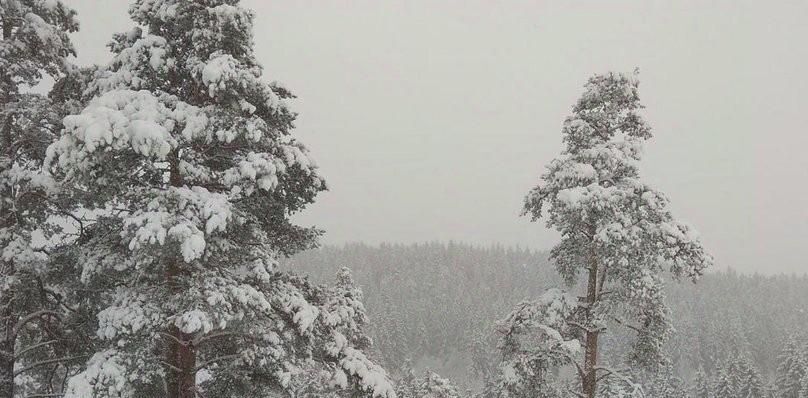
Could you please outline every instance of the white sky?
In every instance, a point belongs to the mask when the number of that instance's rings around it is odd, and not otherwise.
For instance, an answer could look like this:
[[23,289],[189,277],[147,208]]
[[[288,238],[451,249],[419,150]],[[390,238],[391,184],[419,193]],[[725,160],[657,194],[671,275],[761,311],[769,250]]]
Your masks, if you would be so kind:
[[[720,266],[747,272],[808,272],[808,113],[806,97],[808,90],[808,1],[613,1],[607,2],[431,1],[249,1],[243,3],[256,11],[256,48],[268,79],[281,81],[300,97],[294,108],[300,112],[297,135],[309,146],[332,187],[299,220],[305,224],[315,224],[327,231],[325,243],[452,240],[483,244],[495,242],[541,248],[551,248],[558,236],[518,216],[523,196],[535,183],[545,164],[560,152],[560,126],[587,77],[599,71],[641,69],[641,95],[656,136],[647,147],[643,171],[645,178],[671,196],[675,214],[697,227]],[[108,62],[105,44],[114,32],[128,30],[127,0],[65,0],[78,11],[83,30],[74,36],[81,64]]]

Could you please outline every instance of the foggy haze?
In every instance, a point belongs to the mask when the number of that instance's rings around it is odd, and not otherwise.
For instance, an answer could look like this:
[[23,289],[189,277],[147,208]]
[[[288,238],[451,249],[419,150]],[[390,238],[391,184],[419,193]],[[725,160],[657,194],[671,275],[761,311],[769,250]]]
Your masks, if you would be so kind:
[[[655,137],[649,141],[641,170],[645,179],[669,195],[675,215],[699,229],[706,247],[715,255],[718,269],[729,266],[744,272],[806,272],[808,225],[808,178],[806,93],[808,89],[807,2],[630,2],[588,3],[585,9],[571,3],[502,2],[495,9],[488,1],[334,2],[269,2],[254,0],[243,3],[256,11],[256,48],[268,79],[280,81],[299,97],[293,107],[299,114],[297,134],[313,153],[331,187],[299,219],[327,230],[324,243],[458,241],[480,244],[497,243],[543,249],[551,247],[559,237],[519,215],[523,198],[561,147],[561,126],[587,78],[596,72],[641,70],[640,92]],[[74,35],[80,65],[109,61],[105,42],[131,24],[122,7],[105,5],[127,1],[68,0],[81,20],[81,31]]]

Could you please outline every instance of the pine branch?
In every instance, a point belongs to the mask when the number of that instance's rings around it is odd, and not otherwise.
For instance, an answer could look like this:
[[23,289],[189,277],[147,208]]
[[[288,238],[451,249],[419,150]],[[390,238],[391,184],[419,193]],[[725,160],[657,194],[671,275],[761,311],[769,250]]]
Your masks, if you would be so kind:
[[239,354],[232,354],[230,355],[225,355],[208,360],[204,362],[195,368],[196,371],[203,369],[210,365],[219,361],[225,360],[236,359],[242,356]]
[[17,336],[22,327],[28,323],[44,315],[49,315],[54,317],[60,319],[59,314],[53,311],[47,310],[41,310],[30,314],[19,321],[17,323],[12,330],[12,336]]
[[635,332],[640,333],[643,331],[640,328],[633,325],[627,323],[618,318],[613,316],[613,320],[620,325],[635,331]]
[[38,367],[50,364],[55,363],[65,362],[88,357],[88,355],[78,355],[80,356],[65,357],[47,360],[36,362],[22,369],[18,370],[14,372],[14,377]]
[[55,343],[56,343],[60,340],[51,340],[49,341],[43,342],[35,344],[24,349],[14,355],[14,359],[16,360],[18,359],[27,353],[32,351],[38,348],[49,345]]

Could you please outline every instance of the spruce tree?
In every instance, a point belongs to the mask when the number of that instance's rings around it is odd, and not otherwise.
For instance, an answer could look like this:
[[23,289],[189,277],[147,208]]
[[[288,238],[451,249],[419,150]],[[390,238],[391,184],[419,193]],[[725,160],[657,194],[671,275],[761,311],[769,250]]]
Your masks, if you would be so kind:
[[751,360],[746,355],[739,360],[740,381],[739,394],[739,398],[753,398],[764,397],[766,392],[766,387],[760,374],[760,373]]
[[52,384],[65,374],[67,365],[72,359],[66,346],[69,337],[65,327],[71,317],[57,275],[69,277],[71,264],[63,262],[64,257],[47,255],[54,248],[45,246],[42,238],[36,239],[37,234],[48,233],[46,222],[56,211],[53,195],[57,192],[54,182],[41,172],[46,147],[55,140],[65,108],[62,104],[45,96],[31,92],[31,88],[40,83],[45,74],[57,80],[73,69],[65,59],[75,53],[67,34],[78,29],[74,11],[57,0],[0,0],[0,398],[15,397],[15,377],[24,384],[16,393],[58,393]]
[[805,353],[801,345],[792,337],[785,345],[778,357],[778,363],[776,371],[775,388],[776,394],[778,398],[799,398],[799,392],[801,388],[801,381],[808,373]]
[[693,387],[693,392],[692,394],[694,398],[713,398],[712,384],[710,380],[707,376],[701,367],[697,370],[696,374]]
[[328,370],[334,387],[383,398],[395,395],[385,372],[360,351],[359,327],[364,313],[359,300],[349,289],[330,289],[276,269],[278,258],[315,245],[319,230],[293,225],[289,216],[304,209],[326,186],[305,147],[291,135],[296,114],[287,105],[293,94],[277,83],[266,83],[253,51],[253,13],[239,6],[238,0],[136,0],[128,12],[139,27],[113,37],[113,61],[97,72],[86,93],[95,96],[81,112],[64,119],[65,131],[60,140],[49,148],[47,161],[66,189],[89,193],[81,205],[98,215],[80,243],[81,280],[93,290],[103,292],[103,308],[98,314],[97,334],[103,347],[87,363],[85,371],[69,380],[68,398],[158,396],[189,398],[199,394],[220,397],[264,396],[281,392],[290,393],[314,363]]
[[578,393],[587,398],[595,397],[598,381],[615,373],[607,367],[622,362],[621,358],[600,358],[600,336],[613,327],[627,328],[635,334],[629,364],[651,368],[664,364],[660,349],[670,328],[663,290],[665,275],[696,280],[711,263],[711,257],[706,253],[693,229],[675,220],[670,211],[667,196],[640,180],[639,169],[643,143],[652,136],[650,128],[642,116],[636,75],[609,73],[590,78],[586,84],[584,94],[573,107],[573,114],[565,120],[562,132],[565,147],[561,155],[550,163],[539,184],[526,197],[524,210],[534,221],[546,217],[548,227],[559,231],[563,240],[551,250],[551,257],[562,277],[571,289],[583,279],[584,291],[565,321],[562,336],[578,338],[583,349],[576,355],[560,352],[576,370],[580,386]]
[[406,369],[406,375],[397,385],[396,389],[398,398],[460,398],[461,396],[457,389],[450,381],[431,371],[426,371],[423,377],[416,377],[411,369]]
[[736,375],[731,368],[725,367],[720,370],[717,375],[714,388],[715,394],[715,398],[731,398],[738,397],[738,385],[739,381]]
[[800,385],[799,398],[808,398],[808,374],[806,374],[802,379]]
[[669,365],[663,369],[657,372],[651,377],[649,382],[644,383],[644,388],[646,396],[661,398],[689,398],[686,389],[683,384],[682,380],[674,375],[674,371]]

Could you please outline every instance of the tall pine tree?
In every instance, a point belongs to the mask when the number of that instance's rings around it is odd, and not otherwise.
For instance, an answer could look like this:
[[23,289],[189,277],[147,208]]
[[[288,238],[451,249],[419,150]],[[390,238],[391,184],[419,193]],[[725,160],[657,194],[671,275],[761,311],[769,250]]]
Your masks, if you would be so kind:
[[257,396],[294,391],[298,379],[317,363],[329,371],[334,387],[380,397],[395,395],[384,371],[359,351],[364,341],[359,332],[364,311],[350,289],[315,286],[306,279],[276,271],[277,258],[314,245],[319,231],[294,225],[288,217],[309,205],[326,186],[305,148],[291,136],[295,115],[286,104],[293,94],[278,84],[265,82],[253,51],[253,14],[239,6],[239,0],[136,0],[129,13],[139,27],[116,36],[110,46],[115,58],[97,73],[87,92],[96,96],[80,114],[66,117],[63,137],[48,150],[48,163],[66,188],[90,193],[83,205],[99,214],[81,242],[82,281],[104,294],[104,309],[99,312],[97,334],[105,347],[88,361],[85,371],[70,380],[67,397],[107,397],[164,396],[172,398],[191,398],[200,393],[218,397]]
[[582,278],[585,286],[581,296],[564,321],[564,335],[579,339],[583,348],[581,354],[568,358],[579,378],[579,393],[586,398],[595,398],[598,381],[616,373],[610,366],[622,361],[618,358],[600,359],[599,338],[612,327],[624,327],[636,332],[630,361],[632,365],[653,367],[665,363],[659,351],[669,331],[668,311],[664,301],[663,282],[667,272],[675,278],[697,279],[712,260],[703,248],[696,233],[688,226],[675,220],[668,209],[668,197],[640,180],[638,164],[641,158],[643,143],[652,136],[650,128],[642,116],[636,75],[609,73],[589,78],[584,93],[573,107],[573,114],[565,120],[562,132],[565,147],[561,155],[550,163],[539,184],[526,196],[524,212],[536,220],[546,217],[548,227],[560,232],[563,240],[550,253],[558,271],[570,287],[575,287]]

